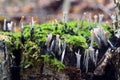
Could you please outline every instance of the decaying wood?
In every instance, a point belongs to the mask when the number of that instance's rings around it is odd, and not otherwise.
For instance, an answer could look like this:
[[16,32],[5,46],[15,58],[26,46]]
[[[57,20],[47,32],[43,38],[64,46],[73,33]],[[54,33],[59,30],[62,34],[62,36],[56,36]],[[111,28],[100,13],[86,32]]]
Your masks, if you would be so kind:
[[66,67],[65,70],[66,75],[70,76],[69,77],[69,80],[82,80],[81,77],[81,71],[82,70],[71,67]]
[[118,50],[117,51],[119,54],[115,54],[113,57],[113,62],[115,66],[116,70],[116,76],[118,80],[120,80],[120,51],[120,47],[116,49]]
[[114,50],[112,50],[109,48],[104,55],[100,61],[97,67],[94,71],[94,75],[100,75],[104,74],[105,67],[106,67],[109,61],[113,58],[115,54],[119,54],[119,50],[118,49],[120,48],[118,48]]

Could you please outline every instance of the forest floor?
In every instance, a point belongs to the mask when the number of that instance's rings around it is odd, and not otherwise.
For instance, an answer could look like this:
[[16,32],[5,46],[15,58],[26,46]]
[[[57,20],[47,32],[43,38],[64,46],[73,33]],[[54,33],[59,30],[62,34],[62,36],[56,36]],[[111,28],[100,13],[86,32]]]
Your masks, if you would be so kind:
[[[11,20],[16,21],[16,20],[19,21],[21,17],[21,16],[25,16],[26,20],[26,24],[28,24],[29,20],[30,20],[31,16],[36,17],[38,17],[39,21],[37,22],[41,23],[45,23],[53,21],[54,19],[58,19],[56,20],[61,21],[62,19],[62,11],[64,0],[46,0],[48,1],[42,0],[24,0],[26,1],[22,0],[17,1],[15,0],[0,0],[0,17],[5,16],[7,19],[11,21]],[[92,13],[92,19],[94,15],[102,14],[106,15],[104,17],[104,22],[106,22],[110,24],[111,24],[111,20],[110,17],[113,13],[114,15],[114,7],[115,7],[114,3],[110,0],[105,1],[103,0],[99,0],[101,1],[97,0],[91,1],[87,0],[83,1],[85,0],[73,0],[71,3],[69,15],[68,14],[69,18],[69,21],[81,19],[81,17],[85,11],[86,12]]]

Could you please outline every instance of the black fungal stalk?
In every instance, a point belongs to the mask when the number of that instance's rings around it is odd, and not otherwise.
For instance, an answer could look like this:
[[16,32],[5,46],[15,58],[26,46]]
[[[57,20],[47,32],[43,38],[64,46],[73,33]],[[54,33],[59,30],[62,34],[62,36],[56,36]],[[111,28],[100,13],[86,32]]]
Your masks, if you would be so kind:
[[34,29],[33,27],[30,31],[31,37],[30,36],[32,42],[34,39]]
[[7,46],[5,42],[3,42],[4,48],[3,47],[4,51],[4,58],[6,61],[6,57],[7,53],[6,54],[7,50]]

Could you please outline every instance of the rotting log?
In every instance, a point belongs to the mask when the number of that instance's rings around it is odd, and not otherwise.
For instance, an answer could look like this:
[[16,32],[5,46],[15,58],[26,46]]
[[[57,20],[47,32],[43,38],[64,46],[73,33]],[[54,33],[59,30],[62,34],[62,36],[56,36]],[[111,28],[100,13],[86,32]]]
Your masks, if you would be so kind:
[[[104,55],[103,56],[98,65],[94,71],[94,75],[98,75],[99,76],[104,74],[105,70],[106,67],[109,62],[109,61],[113,61],[114,64],[116,69],[117,79],[120,80],[119,78],[120,78],[119,68],[120,68],[119,64],[120,62],[120,56],[119,55],[120,51],[120,47],[117,48],[113,50],[109,48],[108,49]],[[118,58],[114,59],[117,55]]]
[[65,73],[68,77],[69,75],[69,80],[82,80],[81,74],[81,70],[77,68],[70,67],[66,67],[65,69]]
[[110,49],[108,49],[100,61],[98,67],[95,69],[94,74],[97,75],[102,75],[104,72],[104,70],[108,62],[112,57],[112,53],[111,53]]
[[3,41],[0,40],[0,80],[10,80],[10,70],[9,67],[10,69],[9,62],[9,55],[7,51],[7,44]]
[[46,78],[46,79],[55,80],[53,79],[58,80],[70,80],[68,75],[65,74],[64,70],[62,71],[57,71],[53,68],[49,66],[45,65],[43,69],[43,74],[42,74],[44,79],[43,80]]
[[112,57],[113,60],[112,60],[115,66],[116,70],[116,74],[117,80],[120,80],[120,46],[118,49],[117,47],[118,54],[113,55],[113,59]]

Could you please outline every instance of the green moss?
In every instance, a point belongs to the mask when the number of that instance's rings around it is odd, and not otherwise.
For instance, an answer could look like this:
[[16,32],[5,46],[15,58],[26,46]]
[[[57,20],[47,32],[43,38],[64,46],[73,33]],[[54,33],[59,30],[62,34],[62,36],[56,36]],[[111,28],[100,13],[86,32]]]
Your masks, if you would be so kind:
[[65,66],[65,65],[61,63],[61,62],[54,58],[54,59],[51,60],[52,65],[51,63],[51,65],[55,68],[56,68],[58,72],[62,70],[64,70]]
[[51,60],[49,55],[42,55],[41,58],[42,56],[45,64],[50,63],[50,59]]
[[75,47],[83,47],[85,50],[88,46],[86,42],[86,39],[84,37],[80,36],[73,36],[69,35],[66,37],[66,41],[68,45],[69,44]]
[[52,67],[59,72],[59,71],[64,70],[65,66],[64,64],[63,64],[55,58],[53,59],[49,57],[51,56],[47,55],[42,55],[44,62],[45,67],[46,66],[50,66],[52,69]]
[[[38,61],[39,63],[40,59],[40,54],[43,52],[40,52],[41,50],[45,45],[47,34],[52,33],[53,36],[56,36],[58,34],[60,35],[60,39],[64,41],[62,38],[65,38],[66,39],[67,47],[71,49],[68,50],[72,50],[72,48],[77,47],[82,47],[84,50],[87,49],[89,44],[86,42],[86,38],[85,37],[91,38],[90,37],[90,29],[88,28],[89,24],[88,22],[84,22],[83,25],[81,22],[69,22],[68,21],[66,29],[65,26],[64,27],[63,23],[54,23],[56,24],[54,25],[58,24],[57,28],[56,30],[56,26],[54,26],[53,28],[51,23],[38,25],[38,24],[34,26],[34,32],[33,41],[31,41],[30,34],[30,26],[28,25],[27,24],[24,28],[24,44],[22,44],[21,39],[21,33],[14,33],[4,32],[0,32],[0,35],[3,35],[9,37],[4,39],[2,40],[4,40],[8,43],[9,49],[11,52],[11,53],[16,50],[19,51],[21,51],[22,57],[22,61],[21,63],[24,68],[27,68],[31,66],[35,66],[34,65],[33,63]],[[52,59],[54,60],[50,60],[53,64],[51,65],[57,66],[57,69],[60,70],[65,67],[59,62],[55,60],[57,59]],[[112,29],[106,25],[104,25],[106,31],[107,30],[111,31]],[[80,29],[77,30],[77,24],[79,23],[80,25]],[[45,62],[49,61],[48,60],[47,58],[44,58]],[[93,24],[91,24],[91,29],[93,28]],[[64,28],[64,32],[63,30]],[[47,56],[43,56],[45,57]]]

